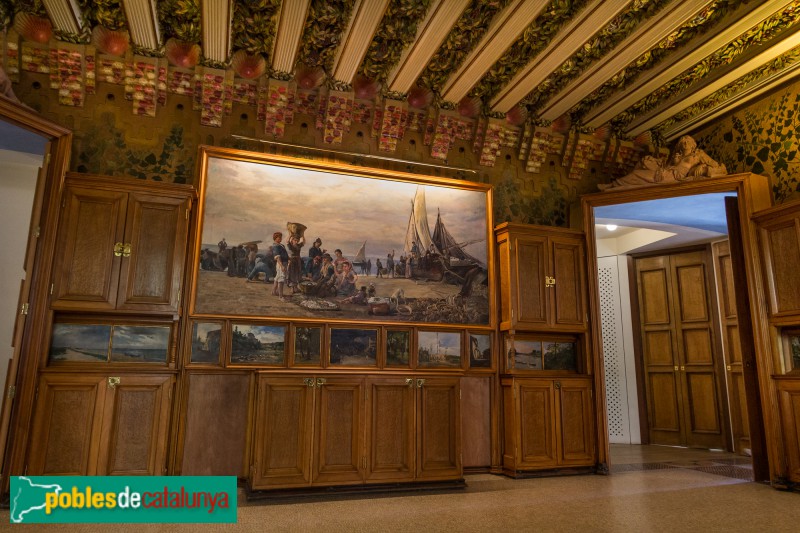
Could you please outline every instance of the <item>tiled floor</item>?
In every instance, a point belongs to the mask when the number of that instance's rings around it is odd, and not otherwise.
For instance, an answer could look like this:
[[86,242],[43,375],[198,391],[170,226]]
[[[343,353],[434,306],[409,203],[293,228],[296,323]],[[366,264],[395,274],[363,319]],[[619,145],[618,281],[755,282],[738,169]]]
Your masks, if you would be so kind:
[[664,446],[636,446],[616,445],[612,444],[610,448],[610,470],[612,474],[621,474],[626,472],[671,469],[675,468],[692,470],[749,481],[753,480],[752,462],[750,458],[722,451],[697,450],[693,449]]

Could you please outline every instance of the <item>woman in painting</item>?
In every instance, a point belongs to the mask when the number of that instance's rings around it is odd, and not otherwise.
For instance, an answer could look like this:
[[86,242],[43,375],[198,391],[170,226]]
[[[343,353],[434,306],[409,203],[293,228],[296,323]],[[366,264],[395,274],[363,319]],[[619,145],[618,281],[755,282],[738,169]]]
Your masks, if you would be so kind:
[[304,235],[292,234],[287,241],[287,246],[289,253],[289,259],[287,269],[287,283],[294,293],[299,291],[299,284],[302,277],[303,265],[300,253],[302,248],[305,243]]
[[716,162],[702,150],[698,148],[693,138],[689,136],[683,136],[679,140],[668,162],[668,166],[663,166],[660,161],[650,156],[646,156],[640,161],[632,172],[607,184],[598,184],[599,190],[605,190],[615,188],[627,188],[665,183],[674,183],[693,180],[697,178],[719,176],[727,174],[726,166]]
[[342,263],[342,272],[338,276],[336,288],[337,288],[337,294],[347,296],[351,295],[356,289],[356,283],[358,279],[358,275],[352,270],[352,263],[346,261]]

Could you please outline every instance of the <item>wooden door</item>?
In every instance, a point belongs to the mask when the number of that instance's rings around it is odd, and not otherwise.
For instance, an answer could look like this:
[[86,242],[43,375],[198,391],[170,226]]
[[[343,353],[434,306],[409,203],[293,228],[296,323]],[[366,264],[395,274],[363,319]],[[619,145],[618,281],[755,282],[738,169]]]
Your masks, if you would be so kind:
[[788,474],[789,480],[795,483],[800,483],[800,378],[794,377],[776,380],[779,397],[782,431],[788,467]]
[[558,414],[558,461],[560,466],[589,466],[595,464],[593,420],[592,382],[590,378],[558,378],[554,383]]
[[[517,470],[532,468],[549,468],[557,466],[558,461],[556,429],[556,411],[553,379],[514,379],[514,401],[516,405],[513,423],[517,434],[515,441]],[[511,420],[506,420],[507,425]]]
[[549,311],[545,283],[545,278],[549,269],[548,241],[546,237],[526,236],[514,239],[514,246],[511,251],[513,257],[511,261],[512,269],[512,289],[515,293],[511,299],[517,304],[512,306],[512,312],[515,306],[519,315],[512,318],[512,324],[519,326],[542,326],[548,324]]
[[673,297],[682,393],[683,422],[685,427],[686,445],[692,447],[728,449],[724,426],[722,396],[718,377],[717,344],[714,331],[715,325],[711,295],[707,255],[705,251],[677,254],[670,256],[672,267]]
[[122,258],[117,309],[148,311],[177,311],[179,294],[188,230],[188,199],[176,198],[130,192],[124,245],[130,245],[130,255]]
[[681,422],[681,390],[678,379],[680,368],[678,361],[676,338],[676,329],[673,318],[672,305],[671,275],[668,256],[636,259],[635,264],[642,344],[642,351],[650,444],[681,445],[685,443],[684,428]]
[[317,395],[315,411],[314,462],[312,482],[316,484],[343,484],[362,483],[364,479],[363,461],[366,457],[364,450],[364,379],[360,377],[327,377],[316,379]]
[[251,476],[252,488],[257,489],[302,486],[311,482],[311,438],[313,434],[313,407],[315,386],[313,378],[298,376],[273,377],[268,375],[260,374],[258,380],[252,474]]
[[462,475],[461,448],[459,423],[460,419],[460,378],[427,378],[416,378],[417,391],[417,462],[416,475],[417,479],[451,479]]
[[414,379],[409,377],[369,377],[366,382],[367,391],[366,438],[368,451],[366,481],[410,481],[414,479],[416,463],[415,397],[416,391]]
[[103,475],[166,475],[167,442],[173,385],[174,379],[172,375],[136,375],[124,374],[119,376],[119,384],[108,386],[103,419],[102,441],[103,447],[99,456],[97,472]]
[[556,327],[561,326],[574,331],[577,326],[586,327],[586,307],[584,303],[586,292],[584,246],[581,240],[552,237],[551,242],[552,266],[552,276],[555,284],[548,288],[551,304],[551,324]]
[[760,238],[768,287],[768,292],[770,303],[771,316],[792,315],[800,312],[800,283],[797,283],[797,270],[800,263],[800,219],[794,212],[760,224]]
[[31,475],[97,475],[96,462],[101,446],[101,426],[106,395],[106,376],[87,374],[45,374],[39,379],[38,396],[34,418],[27,473]]
[[722,241],[712,245],[714,253],[719,315],[722,333],[721,341],[727,377],[727,391],[733,438],[733,448],[736,453],[743,454],[751,450],[748,413],[743,370],[743,361],[736,302],[736,293],[729,241]]
[[56,255],[58,263],[55,269],[53,309],[107,310],[115,308],[121,256],[114,255],[115,244],[123,242],[127,196],[124,192],[75,187],[67,187],[64,196],[64,210]]

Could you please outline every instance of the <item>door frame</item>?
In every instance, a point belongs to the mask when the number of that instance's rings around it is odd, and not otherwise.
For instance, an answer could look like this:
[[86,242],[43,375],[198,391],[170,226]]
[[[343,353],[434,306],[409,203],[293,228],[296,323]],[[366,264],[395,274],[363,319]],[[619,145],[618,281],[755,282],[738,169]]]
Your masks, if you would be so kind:
[[[777,389],[771,377],[775,372],[776,362],[772,356],[767,318],[768,309],[758,245],[757,227],[752,220],[753,213],[771,207],[772,199],[768,177],[745,173],[672,184],[656,185],[588,194],[581,197],[582,224],[587,238],[587,255],[590,321],[592,352],[592,369],[594,378],[598,463],[601,471],[608,471],[609,449],[602,344],[594,208],[608,205],[721,192],[736,192],[739,204],[739,217],[747,290],[750,302],[749,315],[753,328],[753,346],[761,394],[759,399],[763,413],[764,433],[770,478],[773,482],[786,476],[787,466],[782,447]],[[751,391],[747,390],[748,402]]]
[[3,407],[0,419],[0,449],[2,453],[2,477],[0,481],[0,493],[5,501],[8,495],[10,475],[24,475],[25,469],[39,367],[41,363],[41,354],[45,352],[44,339],[49,336],[48,290],[56,239],[57,220],[59,215],[59,201],[70,159],[72,144],[72,131],[46,119],[29,108],[0,95],[0,118],[49,140],[32,207],[31,231],[28,237],[25,261],[26,276],[20,291],[20,302],[28,303],[27,315],[19,316],[15,328],[15,347],[6,382],[10,389],[3,392]]

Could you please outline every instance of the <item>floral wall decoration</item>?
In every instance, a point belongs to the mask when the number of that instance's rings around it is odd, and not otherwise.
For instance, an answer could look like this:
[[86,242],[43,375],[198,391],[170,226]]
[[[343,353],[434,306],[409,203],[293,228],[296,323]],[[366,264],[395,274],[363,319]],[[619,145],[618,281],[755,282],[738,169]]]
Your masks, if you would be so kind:
[[644,22],[659,12],[659,11],[672,0],[642,0],[632,3],[626,10],[619,14],[600,31],[582,46],[579,51],[562,63],[561,68],[550,75],[532,91],[526,98],[526,102],[531,110],[539,108],[570,82],[576,78],[597,60],[606,55]]
[[486,32],[494,17],[508,4],[510,0],[472,0],[445,39],[443,43],[431,59],[419,79],[418,83],[437,92],[441,89],[445,82],[454,71],[458,69],[471,50],[475,47]]
[[161,27],[162,35],[173,37],[185,42],[192,43],[199,43],[201,38],[201,23],[200,0],[162,0],[158,2],[158,16]]
[[774,199],[778,203],[800,198],[800,83],[795,83],[781,92],[758,102],[704,129],[695,136],[711,157],[725,164],[730,173],[751,172],[770,177]]
[[494,218],[495,224],[512,221],[529,224],[566,227],[569,223],[569,212],[568,207],[570,202],[563,189],[559,187],[555,177],[551,177],[543,187],[540,196],[529,198],[519,194],[520,184],[511,178],[494,185]]
[[125,16],[123,7],[120,0],[79,0],[79,5],[85,21],[91,26],[100,25],[110,30],[120,30],[127,29],[127,22]]
[[418,25],[424,18],[430,6],[431,0],[392,0],[388,6],[359,70],[362,75],[370,79],[383,82],[393,67],[397,64],[404,49],[414,40]]
[[355,0],[312,0],[307,18],[306,24],[301,42],[302,46],[299,52],[298,63],[311,67],[321,67],[330,73],[335,55],[336,49],[339,44],[343,32],[347,25]]

